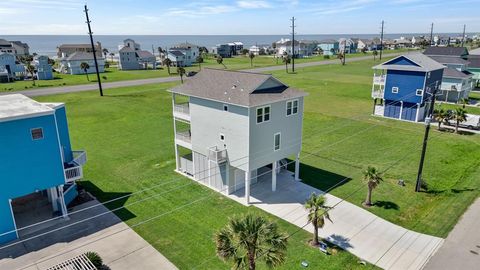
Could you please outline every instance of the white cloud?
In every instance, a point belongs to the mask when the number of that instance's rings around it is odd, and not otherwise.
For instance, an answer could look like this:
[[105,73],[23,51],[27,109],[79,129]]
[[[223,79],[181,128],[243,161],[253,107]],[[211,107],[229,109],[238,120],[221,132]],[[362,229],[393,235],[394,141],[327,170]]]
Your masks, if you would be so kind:
[[245,0],[241,1],[237,1],[237,6],[244,9],[255,9],[270,8],[271,6],[271,4],[266,1],[248,0]]
[[180,8],[172,8],[167,11],[167,15],[174,16],[181,16],[196,17],[200,16],[211,15],[227,13],[235,11],[236,9],[235,7],[224,5],[220,5],[216,6],[203,6],[194,8],[190,7]]

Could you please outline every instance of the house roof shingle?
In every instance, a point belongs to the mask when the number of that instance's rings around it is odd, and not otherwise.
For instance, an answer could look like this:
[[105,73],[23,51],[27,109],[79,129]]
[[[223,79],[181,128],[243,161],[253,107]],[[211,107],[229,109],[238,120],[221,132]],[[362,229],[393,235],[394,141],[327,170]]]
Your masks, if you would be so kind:
[[69,61],[82,60],[93,60],[94,58],[93,53],[81,52],[74,52],[74,53],[70,55],[70,56],[65,59]]
[[452,56],[461,57],[469,54],[466,48],[462,47],[435,47],[429,46],[424,52],[425,55],[434,56]]
[[[238,71],[233,71],[204,68],[201,72],[185,81],[185,83],[170,90],[171,92],[205,99],[217,101],[229,104],[233,104],[245,107],[253,107],[267,104],[283,100],[299,97],[306,96],[305,92],[291,88],[280,82],[271,75],[267,74]],[[278,83],[275,87],[261,88],[262,84],[270,79]]]
[[468,59],[469,63],[470,61],[469,68],[480,68],[480,57],[471,57],[471,55]]
[[468,71],[459,71],[456,69],[452,68],[448,68],[444,70],[443,77],[454,78],[459,78],[463,79],[468,78],[473,76],[473,74]]
[[436,56],[431,56],[429,57],[436,61],[443,64],[459,64],[464,65],[469,64],[469,61],[465,60],[461,58],[454,57]]
[[[411,71],[415,71],[428,72],[441,69],[445,69],[446,67],[429,57],[425,55],[418,53],[413,54],[402,55],[381,64],[373,67],[375,69],[389,69],[396,70]],[[413,62],[419,66],[407,65],[400,65],[390,64],[388,65],[386,64],[396,59],[401,57],[403,57]]]

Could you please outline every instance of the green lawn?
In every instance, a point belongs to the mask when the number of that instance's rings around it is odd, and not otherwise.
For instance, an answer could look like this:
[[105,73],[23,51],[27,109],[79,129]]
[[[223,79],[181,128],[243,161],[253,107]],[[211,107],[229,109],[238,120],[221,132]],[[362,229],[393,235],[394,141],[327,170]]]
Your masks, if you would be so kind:
[[[96,74],[89,74],[89,81],[85,75],[74,75],[54,73],[54,80],[42,81],[36,81],[34,87],[31,81],[18,81],[11,83],[6,83],[0,84],[0,92],[12,91],[29,90],[48,87],[56,87],[95,83],[97,83]],[[170,76],[166,69],[122,71],[114,67],[111,68],[107,68],[105,72],[101,74],[102,81],[107,82],[144,79],[172,76],[178,76],[176,73],[176,68],[172,67]],[[251,65],[249,56],[239,56],[231,58],[224,58],[224,64],[227,69],[236,70],[262,67],[279,65],[283,65],[281,59],[277,59],[272,56],[258,56],[254,58]],[[225,68],[217,63],[215,58],[210,55],[201,66],[216,68]],[[296,63],[302,63],[329,60],[320,55],[308,58],[296,59]],[[193,67],[186,67],[186,71],[198,71],[200,67],[196,63]],[[347,58],[352,58],[366,55],[362,53],[348,54]],[[386,51],[385,54],[405,51],[405,50]]]
[[[230,216],[247,212],[266,213],[254,207],[245,207],[209,189],[181,176],[174,172],[173,131],[171,115],[171,96],[165,91],[171,84],[158,85],[105,90],[105,98],[100,98],[96,92],[89,92],[43,97],[37,99],[44,101],[66,101],[71,137],[74,148],[88,150],[88,163],[85,167],[85,180],[80,183],[101,200],[105,201],[155,185],[164,184],[154,189],[131,197],[126,201],[111,203],[108,207],[112,208],[137,201],[152,195],[159,194],[154,198],[129,207],[116,213],[138,232],[144,238],[181,269],[225,269],[230,268],[215,256],[214,232],[225,225]],[[301,260],[309,261],[311,269],[360,269],[367,268],[357,263],[359,259],[345,251],[340,251],[335,255],[327,256],[308,246],[307,241],[311,238],[310,234],[271,215],[270,218],[277,221],[283,231],[293,235],[289,240],[287,262],[281,269],[300,269]],[[139,226],[133,225],[162,214],[165,215]],[[258,269],[266,269],[262,264]]]

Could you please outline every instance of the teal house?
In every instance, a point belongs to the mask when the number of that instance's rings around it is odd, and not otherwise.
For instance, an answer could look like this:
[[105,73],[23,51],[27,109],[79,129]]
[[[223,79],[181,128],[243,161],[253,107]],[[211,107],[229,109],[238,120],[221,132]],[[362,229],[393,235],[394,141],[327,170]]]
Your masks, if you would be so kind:
[[5,243],[21,237],[22,228],[44,220],[38,220],[39,210],[39,201],[46,202],[47,217],[68,217],[68,204],[74,200],[77,195],[77,190],[75,182],[83,177],[83,171],[82,167],[86,162],[86,153],[82,151],[72,151],[71,146],[65,107],[64,103],[40,103],[20,94],[0,96],[0,180],[2,184],[0,191],[0,243]]
[[339,42],[335,40],[331,39],[332,40],[324,40],[320,41],[316,48],[318,48],[322,50],[324,56],[325,55],[332,56],[337,54],[339,50]]

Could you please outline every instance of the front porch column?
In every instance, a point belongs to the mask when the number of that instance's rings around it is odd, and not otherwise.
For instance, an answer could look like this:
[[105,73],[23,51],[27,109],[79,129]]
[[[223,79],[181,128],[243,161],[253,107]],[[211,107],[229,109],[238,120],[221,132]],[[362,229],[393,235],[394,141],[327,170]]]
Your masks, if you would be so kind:
[[249,205],[250,203],[250,171],[248,170],[246,171],[245,172],[245,194],[246,204]]
[[295,181],[299,181],[300,180],[299,177],[300,161],[300,153],[298,153],[296,157],[295,164]]
[[419,120],[419,114],[420,108],[420,104],[417,103],[417,107],[416,111],[415,122],[418,122]]
[[51,200],[50,201],[52,204],[52,208],[54,212],[59,211],[58,206],[58,197],[57,188],[55,187],[48,189],[48,193]]
[[402,119],[403,107],[403,101],[400,101],[400,103],[401,107],[400,105],[399,119]]
[[59,196],[58,200],[59,200],[61,208],[62,216],[64,218],[68,218],[68,211],[65,202],[63,190],[63,185],[60,185],[58,188]]
[[276,191],[277,179],[277,170],[278,162],[276,161],[275,160],[272,164],[272,192],[274,192]]

